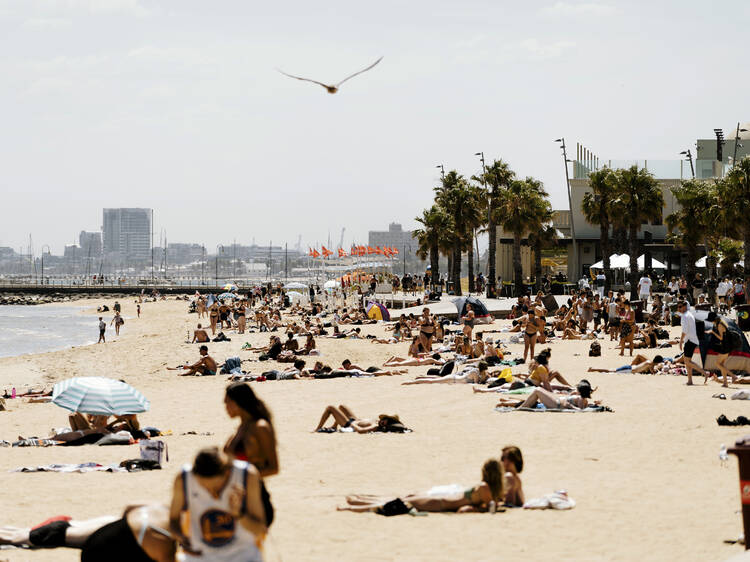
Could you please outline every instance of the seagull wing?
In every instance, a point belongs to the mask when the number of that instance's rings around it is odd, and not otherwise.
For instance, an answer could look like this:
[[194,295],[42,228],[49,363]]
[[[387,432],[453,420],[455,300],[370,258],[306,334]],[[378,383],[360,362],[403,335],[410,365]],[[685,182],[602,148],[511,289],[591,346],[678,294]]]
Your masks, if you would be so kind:
[[383,58],[382,55],[381,57],[374,62],[374,63],[367,67],[347,77],[341,81],[337,84],[336,83],[336,87],[340,87],[343,83],[358,75],[370,70],[371,69],[379,63]]
[[280,73],[288,77],[302,81],[305,81],[320,85],[326,88],[329,88],[330,86],[321,82],[314,80],[302,77],[295,76],[287,73],[277,68],[276,70]]

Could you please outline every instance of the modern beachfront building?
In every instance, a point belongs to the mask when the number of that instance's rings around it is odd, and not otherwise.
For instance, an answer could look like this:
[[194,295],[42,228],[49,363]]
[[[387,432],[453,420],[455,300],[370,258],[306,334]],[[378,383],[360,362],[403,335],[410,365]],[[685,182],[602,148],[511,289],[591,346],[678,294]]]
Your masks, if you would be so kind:
[[151,259],[151,242],[152,210],[144,208],[104,208],[103,213],[103,249],[106,254],[116,254],[123,259],[138,261]]
[[[556,210],[552,223],[558,234],[558,253],[567,254],[567,275],[570,280],[576,280],[589,274],[589,267],[603,258],[599,241],[599,227],[586,221],[581,210],[581,204],[586,193],[590,191],[588,174],[607,165],[612,169],[629,167],[635,164],[646,169],[655,176],[663,193],[665,204],[662,214],[662,219],[641,225],[638,234],[640,253],[647,253],[667,266],[666,274],[684,272],[687,261],[686,253],[667,241],[668,230],[664,219],[678,208],[670,188],[678,186],[681,182],[694,176],[699,179],[721,178],[734,163],[736,143],[736,160],[750,155],[750,123],[745,123],[728,132],[721,145],[722,151],[716,151],[725,134],[718,134],[712,139],[698,139],[689,154],[685,150],[685,160],[604,160],[580,144],[576,146],[575,155],[570,154],[570,195],[572,211],[568,209]],[[513,278],[512,247],[512,236],[499,229],[496,259],[498,275],[507,281]],[[525,244],[522,248],[523,277],[528,278],[533,274],[533,251]],[[575,253],[573,249],[573,232],[575,232]],[[620,253],[626,252],[628,248],[622,247]]]

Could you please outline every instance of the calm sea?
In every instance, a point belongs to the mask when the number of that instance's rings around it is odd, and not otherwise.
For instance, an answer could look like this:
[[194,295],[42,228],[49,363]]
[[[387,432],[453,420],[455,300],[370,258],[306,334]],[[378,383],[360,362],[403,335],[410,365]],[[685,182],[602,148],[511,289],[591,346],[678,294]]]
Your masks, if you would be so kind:
[[18,306],[12,305],[0,305],[0,357],[13,356],[23,354],[53,351],[96,342],[98,338],[98,317],[80,314],[81,307]]

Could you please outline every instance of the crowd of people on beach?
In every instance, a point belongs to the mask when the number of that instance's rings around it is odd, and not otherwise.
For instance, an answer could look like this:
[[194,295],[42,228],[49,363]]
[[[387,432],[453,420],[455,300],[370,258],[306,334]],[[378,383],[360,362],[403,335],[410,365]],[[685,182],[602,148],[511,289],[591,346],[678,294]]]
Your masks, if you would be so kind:
[[[105,553],[120,552],[130,560],[174,560],[179,549],[187,560],[262,560],[263,541],[274,519],[274,508],[265,481],[280,471],[272,414],[250,385],[257,382],[407,375],[411,367],[429,367],[402,385],[469,384],[475,393],[496,393],[498,411],[612,411],[592,396],[598,390],[585,377],[577,381],[552,367],[552,343],[567,340],[587,340],[591,357],[600,356],[602,343],[611,342],[622,357],[628,349],[631,362],[611,368],[589,366],[587,372],[685,375],[690,386],[694,371],[704,375],[704,384],[721,374],[723,386],[738,379],[725,363],[729,355],[743,347],[744,337],[721,311],[744,300],[744,286],[723,279],[716,309],[697,320],[695,307],[703,304],[704,293],[688,292],[683,279],[670,281],[665,294],[657,294],[647,274],[638,284],[639,301],[633,304],[621,289],[605,291],[599,282],[572,292],[560,306],[550,311],[545,293],[518,297],[509,314],[510,324],[497,329],[482,323],[470,303],[454,321],[423,306],[420,314],[406,313],[385,324],[386,338],[368,334],[361,327],[378,321],[368,315],[368,297],[361,294],[347,300],[311,291],[309,299],[293,299],[280,287],[266,286],[242,295],[195,295],[188,308],[202,322],[207,316],[212,336],[200,321],[187,342],[198,344],[198,358],[170,368],[182,376],[228,376],[231,382],[224,395],[225,412],[240,423],[222,448],[204,448],[175,477],[171,505],[130,505],[119,518],[110,516],[82,521],[57,516],[36,527],[3,527],[0,531],[0,544],[46,548],[65,546],[82,549],[82,560],[100,560]],[[489,459],[482,465],[480,482],[471,486],[436,486],[427,491],[390,498],[363,494],[349,495],[339,510],[393,515],[424,512],[495,512],[525,505],[522,483],[523,456],[516,446],[506,446],[499,457]],[[69,444],[93,443],[107,436],[124,432],[134,440],[153,438],[159,430],[142,426],[136,415],[92,416],[77,412],[68,417],[69,428],[49,436],[52,441]],[[357,416],[349,405],[326,405],[313,433],[410,433],[399,414],[385,413],[368,418]],[[332,367],[321,358],[320,338],[361,341],[362,346],[403,344],[406,356],[392,355],[380,366],[357,364],[348,359]],[[267,345],[243,344],[241,356],[214,358],[207,345],[226,332],[236,335],[268,332]],[[664,349],[677,345],[682,353],[649,357],[633,349]],[[124,323],[118,302],[114,303],[112,321],[117,334]],[[669,328],[679,321],[680,339],[669,339]],[[266,364],[271,367],[248,373],[244,367]],[[100,341],[105,341],[106,322],[100,317]],[[511,353],[510,343],[523,344],[523,353]],[[708,370],[705,356],[715,355],[715,366]],[[692,361],[699,350],[702,364]]]

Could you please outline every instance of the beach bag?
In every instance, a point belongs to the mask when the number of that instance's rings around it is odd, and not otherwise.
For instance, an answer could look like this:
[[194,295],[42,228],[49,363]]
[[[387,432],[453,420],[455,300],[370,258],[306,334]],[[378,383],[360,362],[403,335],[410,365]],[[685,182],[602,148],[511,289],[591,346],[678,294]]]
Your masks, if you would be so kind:
[[153,461],[161,465],[163,459],[168,462],[168,452],[166,444],[160,440],[154,440],[146,439],[140,441],[140,459]]
[[597,357],[601,356],[601,346],[599,342],[595,341],[591,343],[589,351],[589,356],[592,357]]

